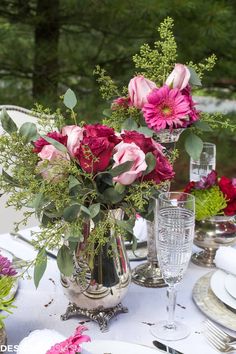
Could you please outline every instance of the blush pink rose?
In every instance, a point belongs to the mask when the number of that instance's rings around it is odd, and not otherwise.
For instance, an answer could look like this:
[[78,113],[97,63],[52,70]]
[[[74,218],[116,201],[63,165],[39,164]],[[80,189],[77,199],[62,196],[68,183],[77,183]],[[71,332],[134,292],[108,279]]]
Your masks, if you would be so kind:
[[[40,153],[37,155],[43,160],[38,163],[37,168],[39,172],[42,176],[45,179],[49,181],[54,181],[55,182],[61,180],[65,175],[65,168],[68,164],[70,160],[69,154],[61,152],[52,145],[45,145],[42,149]],[[49,162],[46,166],[45,164],[45,160],[49,161]]]
[[141,176],[142,172],[146,170],[147,166],[145,159],[145,153],[134,143],[126,143],[122,142],[116,146],[116,152],[113,157],[115,164],[112,166],[115,167],[128,161],[133,161],[133,165],[132,165],[130,170],[121,174],[113,179],[116,182],[118,182],[123,185],[128,185],[132,184],[135,180]]
[[74,125],[69,125],[71,126],[66,126],[62,128],[62,134],[67,136],[67,148],[71,156],[74,157],[77,153],[79,149],[81,141],[83,140],[83,136],[84,128]]
[[153,82],[140,75],[141,76],[137,76],[130,80],[128,87],[129,98],[130,100],[130,105],[140,109],[144,106],[144,104],[148,102],[147,99],[148,94],[155,88],[157,88],[156,84]]
[[181,90],[183,90],[188,84],[190,77],[190,72],[186,65],[180,64],[175,64],[175,66],[172,72],[171,73],[168,77],[165,83],[169,86],[173,88],[177,88]]

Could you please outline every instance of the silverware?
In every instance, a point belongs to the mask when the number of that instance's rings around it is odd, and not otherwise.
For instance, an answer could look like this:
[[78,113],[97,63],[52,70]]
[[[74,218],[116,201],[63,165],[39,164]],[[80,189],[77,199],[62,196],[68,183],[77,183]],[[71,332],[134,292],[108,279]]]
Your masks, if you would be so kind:
[[173,354],[185,354],[169,346],[167,346],[164,344],[156,340],[155,340],[152,342],[154,346],[166,353]]
[[[10,235],[14,237],[16,240],[19,239],[25,242],[31,246],[34,247],[31,241],[29,240],[24,236],[19,233],[12,233],[14,232],[10,233]],[[53,252],[49,250],[46,250],[46,254],[50,257],[54,259],[58,258],[57,257],[57,255]]]
[[206,331],[205,334],[206,337],[209,342],[213,348],[214,348],[223,353],[234,353],[236,352],[236,348],[231,345],[228,344],[222,341],[217,337],[210,332],[211,331]]
[[204,323],[206,330],[216,337],[217,338],[223,342],[224,342],[230,345],[236,345],[236,337],[230,335],[218,327],[212,322],[210,320],[206,320]]

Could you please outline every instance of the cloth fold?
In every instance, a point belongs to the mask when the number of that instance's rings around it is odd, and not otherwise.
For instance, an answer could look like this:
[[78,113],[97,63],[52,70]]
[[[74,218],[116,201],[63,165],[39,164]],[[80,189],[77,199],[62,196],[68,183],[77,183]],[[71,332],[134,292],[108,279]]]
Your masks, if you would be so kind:
[[221,246],[216,252],[215,261],[216,267],[221,269],[232,274],[236,276],[236,249],[230,246]]

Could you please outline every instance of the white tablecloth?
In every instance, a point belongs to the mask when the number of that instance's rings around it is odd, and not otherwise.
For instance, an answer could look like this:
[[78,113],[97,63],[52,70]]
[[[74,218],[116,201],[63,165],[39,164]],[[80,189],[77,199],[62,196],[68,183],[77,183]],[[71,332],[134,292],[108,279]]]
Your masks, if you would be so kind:
[[[64,313],[67,307],[68,301],[64,295],[59,280],[59,274],[55,260],[48,258],[48,266],[43,278],[37,290],[34,287],[33,279],[28,279],[20,280],[18,292],[16,297],[14,313],[8,317],[5,321],[8,337],[8,344],[16,345],[33,330],[46,328],[53,329],[67,336],[71,335],[74,331],[79,321],[87,320],[84,318],[72,318],[66,321],[60,321],[60,315]],[[162,319],[166,318],[166,288],[158,289],[146,288],[131,284],[127,295],[123,301],[123,305],[128,306],[129,312],[125,314],[120,314],[111,320],[109,326],[109,331],[105,333],[101,333],[97,324],[91,321],[84,324],[89,328],[86,334],[90,335],[91,339],[111,339],[131,342],[148,345],[152,346],[152,342],[155,338],[150,334],[150,324]],[[196,306],[192,299],[192,290],[195,283],[198,279],[210,270],[200,267],[190,263],[189,267],[182,282],[179,287],[176,310],[176,319],[183,321],[191,327],[191,335],[185,339],[174,342],[169,342],[170,345],[181,351],[185,354],[209,354],[218,353],[207,342],[203,334],[203,328],[202,324],[206,317]],[[0,235],[0,246],[12,252],[17,256],[26,259],[31,259],[35,256],[35,252],[30,245],[13,239],[11,235]],[[22,234],[26,234],[30,231],[24,230]],[[145,347],[143,353],[145,354]]]

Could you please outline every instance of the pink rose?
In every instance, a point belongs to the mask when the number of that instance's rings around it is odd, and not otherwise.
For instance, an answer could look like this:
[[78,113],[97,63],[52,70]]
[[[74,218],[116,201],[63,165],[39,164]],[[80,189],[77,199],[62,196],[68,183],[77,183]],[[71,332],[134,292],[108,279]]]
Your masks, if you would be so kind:
[[129,104],[130,104],[129,97],[118,97],[118,98],[113,100],[111,107],[112,110],[115,110],[120,107],[127,108],[128,108]]
[[168,77],[165,83],[169,86],[172,86],[173,88],[177,88],[181,90],[183,90],[188,84],[190,77],[190,72],[186,65],[180,64],[175,64],[175,66],[172,72],[171,73]]
[[77,153],[80,146],[80,144],[83,139],[83,134],[84,128],[74,125],[69,125],[71,126],[66,126],[62,128],[62,134],[67,136],[67,148],[69,152],[72,157],[75,157],[76,153]]
[[143,76],[137,76],[130,80],[128,87],[128,91],[130,100],[130,104],[135,107],[141,109],[147,101],[147,97],[150,92],[155,88],[157,88],[156,84],[153,82],[147,79]]
[[[40,153],[37,155],[44,161],[40,161],[37,166],[37,169],[44,179],[55,182],[61,180],[65,175],[65,169],[67,166],[70,160],[69,155],[60,151],[57,149],[52,145],[45,145],[42,149]],[[48,160],[50,162],[47,164],[45,164],[44,160]]]
[[[57,141],[66,146],[67,138],[67,136],[64,136],[58,132],[54,131],[47,134],[47,136]],[[49,145],[50,143],[45,140],[45,139],[41,137],[42,138],[37,139],[34,143],[35,148],[34,148],[33,152],[39,153],[45,145]]]
[[113,157],[115,163],[113,167],[119,166],[119,165],[124,163],[127,161],[133,161],[133,165],[132,165],[130,170],[114,178],[114,181],[124,185],[128,185],[132,184],[135,180],[141,176],[142,172],[146,170],[147,166],[145,159],[145,153],[134,143],[127,143],[121,142],[120,144],[116,146],[116,152]]

